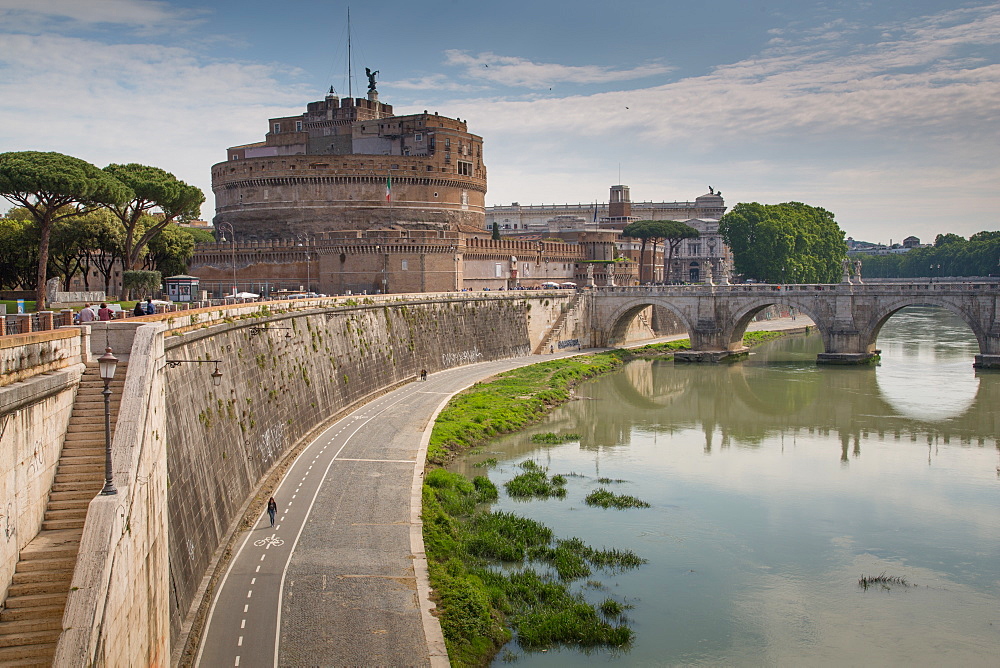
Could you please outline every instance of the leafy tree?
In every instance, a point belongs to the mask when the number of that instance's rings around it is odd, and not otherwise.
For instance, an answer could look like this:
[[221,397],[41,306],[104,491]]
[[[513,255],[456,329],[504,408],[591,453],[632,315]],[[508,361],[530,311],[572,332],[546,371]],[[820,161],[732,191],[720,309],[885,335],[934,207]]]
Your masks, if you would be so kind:
[[85,228],[79,221],[80,216],[73,215],[60,218],[53,222],[50,243],[50,264],[55,273],[62,277],[64,290],[68,291],[70,282],[74,276],[83,269],[87,257],[86,248],[87,239]]
[[[141,264],[144,251],[148,243],[173,222],[179,218],[197,215],[206,197],[198,187],[188,185],[163,169],[133,163],[125,165],[111,164],[103,170],[130,188],[133,193],[131,199],[108,207],[126,229],[123,252],[125,269],[137,269]],[[142,217],[151,213],[158,213],[156,224],[149,224]]]
[[121,204],[133,195],[128,187],[88,162],[61,153],[26,151],[0,154],[0,196],[28,209],[39,228],[39,238],[36,280],[36,310],[44,310],[47,305],[45,288],[51,232],[53,222],[91,207]]
[[37,269],[38,226],[31,218],[26,209],[9,211],[7,216],[0,219],[0,289],[13,289],[33,287]]
[[80,218],[79,223],[85,230],[86,236],[84,265],[87,269],[88,277],[85,281],[85,287],[89,290],[89,274],[91,268],[96,268],[103,279],[103,286],[105,294],[111,294],[113,272],[123,256],[125,234],[119,222],[107,209],[100,209]]
[[947,233],[945,234],[938,234],[935,239],[934,244],[935,247],[941,247],[949,244],[966,242],[964,238],[958,235],[951,233]]
[[158,289],[161,284],[161,274],[157,271],[135,270],[127,270],[123,272],[123,289],[130,292],[135,291],[140,299]]
[[492,231],[491,236],[492,240],[500,240],[501,238],[498,222],[494,221],[492,225]]
[[739,203],[721,218],[719,231],[732,252],[736,272],[744,277],[767,282],[830,283],[839,282],[842,271],[841,263],[846,255],[844,233],[835,221],[832,213],[824,209],[796,202],[768,205],[756,203]]
[[188,263],[194,253],[195,240],[188,229],[173,224],[163,229],[160,234],[151,241],[148,248],[149,252],[147,256],[150,268],[155,269],[165,276],[171,276],[188,273]]
[[187,232],[194,240],[195,244],[202,243],[216,243],[216,238],[213,233],[205,229],[182,226],[181,229]]
[[[648,224],[653,221],[636,221],[628,225],[623,229],[622,236],[640,240],[639,276],[641,281],[643,275],[644,259],[646,246],[651,238],[651,232]],[[655,247],[653,257],[655,261]]]
[[659,235],[663,239],[668,251],[664,256],[663,270],[664,281],[670,284],[670,266],[677,249],[683,240],[700,237],[700,233],[694,228],[681,221],[667,220],[669,221],[655,221],[655,229],[659,230]]
[[864,276],[874,278],[926,278],[986,276],[1000,274],[1000,231],[983,231],[973,235],[967,240],[956,234],[942,234],[937,236],[935,244],[929,247],[915,248],[905,253],[871,256],[863,256]]

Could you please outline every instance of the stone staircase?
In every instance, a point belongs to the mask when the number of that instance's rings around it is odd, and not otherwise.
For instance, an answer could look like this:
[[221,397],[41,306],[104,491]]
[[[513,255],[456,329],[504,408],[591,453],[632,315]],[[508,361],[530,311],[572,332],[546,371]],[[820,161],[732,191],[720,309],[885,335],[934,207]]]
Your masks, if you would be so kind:
[[[103,381],[99,377],[97,362],[87,365],[79,387],[40,531],[21,551],[14,575],[0,614],[0,666],[51,666],[62,626],[62,621],[89,502],[103,489],[104,479],[105,450]],[[114,430],[125,376],[125,364],[120,362],[111,386],[111,423]]]
[[570,313],[574,311],[578,305],[580,300],[580,293],[575,293],[560,314],[552,327],[533,352],[533,354],[542,354],[546,352],[561,331]]

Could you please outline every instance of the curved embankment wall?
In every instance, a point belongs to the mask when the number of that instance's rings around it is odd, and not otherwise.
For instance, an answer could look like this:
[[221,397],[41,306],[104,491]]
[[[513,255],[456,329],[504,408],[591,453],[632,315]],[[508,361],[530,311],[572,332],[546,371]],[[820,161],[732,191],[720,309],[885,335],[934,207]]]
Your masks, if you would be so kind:
[[[528,354],[558,322],[562,337],[589,345],[589,301],[568,308],[573,294],[532,296],[492,294],[474,297],[375,302],[277,314],[165,337],[166,359],[221,360],[222,384],[215,388],[208,378],[214,364],[185,364],[166,370],[166,423],[170,584],[170,637],[176,653],[202,600],[205,583],[264,476],[298,443],[343,410],[414,378],[423,369],[433,372],[459,365]],[[251,325],[266,330],[252,332]]]

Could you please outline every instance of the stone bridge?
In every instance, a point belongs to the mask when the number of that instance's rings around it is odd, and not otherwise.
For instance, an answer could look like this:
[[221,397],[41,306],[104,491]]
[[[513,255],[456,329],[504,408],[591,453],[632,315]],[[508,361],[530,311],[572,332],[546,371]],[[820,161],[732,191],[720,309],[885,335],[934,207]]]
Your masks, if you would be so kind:
[[877,337],[883,325],[896,312],[905,307],[919,304],[939,306],[952,312],[967,324],[979,342],[980,354],[975,357],[975,367],[1000,368],[1000,320],[997,313],[1000,284],[988,282],[925,283],[865,284],[757,284],[749,285],[614,287],[598,288],[593,291],[592,326],[595,345],[612,346],[619,342],[637,314],[650,306],[667,308],[686,325],[691,342],[691,351],[674,356],[679,361],[716,361],[745,352],[742,341],[747,325],[757,313],[771,305],[786,305],[811,318],[822,336],[825,351],[818,356],[818,363],[845,364],[865,363],[875,357]]

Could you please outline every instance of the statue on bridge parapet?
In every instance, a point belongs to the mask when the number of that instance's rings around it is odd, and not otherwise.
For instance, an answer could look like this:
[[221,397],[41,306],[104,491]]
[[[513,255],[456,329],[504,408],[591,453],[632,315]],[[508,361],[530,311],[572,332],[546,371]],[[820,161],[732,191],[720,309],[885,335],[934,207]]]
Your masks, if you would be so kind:
[[854,274],[855,278],[854,282],[859,285],[863,284],[862,277],[862,262],[860,258],[856,258],[854,262],[854,267],[855,271]]
[[852,284],[850,273],[851,269],[851,264],[849,259],[845,257],[842,261],[842,271],[843,271],[841,284],[847,284]]

